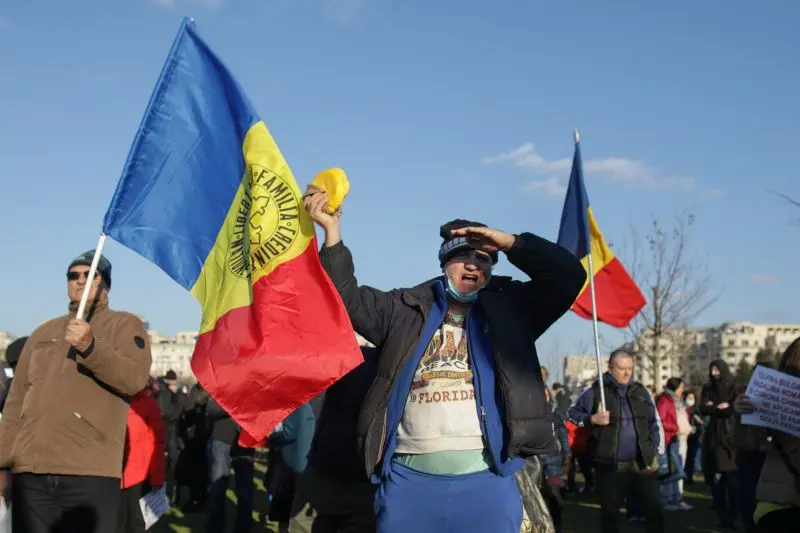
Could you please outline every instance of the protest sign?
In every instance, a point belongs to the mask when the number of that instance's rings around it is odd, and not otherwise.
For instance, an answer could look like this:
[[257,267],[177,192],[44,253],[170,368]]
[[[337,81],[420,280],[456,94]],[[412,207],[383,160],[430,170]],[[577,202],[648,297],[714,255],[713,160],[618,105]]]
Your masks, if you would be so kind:
[[159,490],[149,492],[139,500],[142,514],[145,524],[145,529],[149,529],[166,513],[169,508],[169,502],[166,493],[166,489],[162,486]]
[[742,415],[741,420],[743,424],[764,427],[781,431],[794,436],[800,437],[800,378],[794,377],[763,366],[757,366],[748,384],[746,393],[751,399],[756,409],[755,413]]

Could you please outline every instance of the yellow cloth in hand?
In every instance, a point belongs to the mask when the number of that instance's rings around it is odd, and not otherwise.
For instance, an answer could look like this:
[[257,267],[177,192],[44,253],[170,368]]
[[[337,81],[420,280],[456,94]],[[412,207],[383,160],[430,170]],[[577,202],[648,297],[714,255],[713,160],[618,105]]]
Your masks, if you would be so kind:
[[311,184],[325,191],[328,195],[328,213],[333,214],[338,212],[343,202],[349,191],[350,184],[344,171],[340,168],[330,168],[317,174]]

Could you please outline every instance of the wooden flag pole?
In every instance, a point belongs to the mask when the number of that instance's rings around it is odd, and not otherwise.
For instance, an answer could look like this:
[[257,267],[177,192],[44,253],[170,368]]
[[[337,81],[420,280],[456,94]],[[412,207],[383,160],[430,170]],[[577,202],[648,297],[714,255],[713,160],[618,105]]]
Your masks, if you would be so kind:
[[[601,412],[606,410],[606,405],[603,378],[604,371],[602,367],[599,338],[599,326],[597,312],[594,271],[593,266],[591,238],[591,228],[588,229],[590,233],[587,237],[587,252],[591,301],[592,313],[592,319],[594,338],[594,344],[599,383],[600,401],[600,408]],[[574,135],[574,141],[577,147],[580,142],[580,136],[579,131],[575,128]]]

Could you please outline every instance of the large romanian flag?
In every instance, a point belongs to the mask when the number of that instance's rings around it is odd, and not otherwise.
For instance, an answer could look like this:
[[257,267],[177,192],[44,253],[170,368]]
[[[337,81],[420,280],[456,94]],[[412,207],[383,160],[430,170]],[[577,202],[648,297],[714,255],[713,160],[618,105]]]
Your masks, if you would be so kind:
[[[609,248],[601,232],[591,209],[584,183],[579,142],[576,142],[571,174],[564,205],[558,239],[558,244],[568,249],[580,258],[585,269],[589,272],[589,253],[592,255],[593,271],[590,275],[594,278],[597,314],[598,320],[619,328],[626,327],[644,306],[646,302],[640,290],[620,261]],[[588,276],[587,281],[572,307],[573,312],[586,319],[593,319],[590,285]]]
[[362,362],[358,342],[340,298],[320,264],[313,222],[303,208],[301,191],[267,128],[233,77],[198,34],[192,22],[184,19],[154,90],[104,220],[104,233],[153,262],[198,299],[202,308],[202,322],[191,366],[200,383],[255,441],[261,441],[279,421]]

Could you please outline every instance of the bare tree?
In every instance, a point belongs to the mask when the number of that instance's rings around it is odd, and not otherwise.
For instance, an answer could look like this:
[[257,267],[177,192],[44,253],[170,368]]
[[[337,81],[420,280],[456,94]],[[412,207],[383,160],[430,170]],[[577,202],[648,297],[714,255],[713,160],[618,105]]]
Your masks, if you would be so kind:
[[[795,207],[800,207],[800,202],[785,194],[771,189],[766,189],[771,193],[781,198]],[[800,219],[795,219],[794,224],[800,225]]]
[[548,349],[542,350],[546,353],[540,356],[540,365],[547,368],[549,372],[551,382],[556,381],[561,381],[563,378],[563,365],[564,355],[562,351],[560,339],[556,338],[549,350]]
[[679,330],[688,326],[718,298],[708,271],[706,262],[693,253],[690,246],[690,238],[695,219],[692,213],[683,213],[675,217],[672,227],[667,227],[654,217],[646,232],[632,226],[631,256],[627,259],[630,263],[630,273],[644,294],[647,301],[645,308],[630,322],[629,331],[640,364],[651,371],[655,386],[664,380],[659,368],[670,354],[665,352],[663,345],[667,343],[673,346],[678,340],[674,334]]
[[[556,338],[549,349],[544,349],[540,352],[540,364],[547,367],[550,375],[550,382],[560,382],[564,383],[574,377],[565,375],[564,368],[567,356],[572,355],[586,355],[591,353],[589,342],[583,339],[571,345],[570,350],[564,350],[560,339]],[[542,351],[545,355],[541,355]]]

